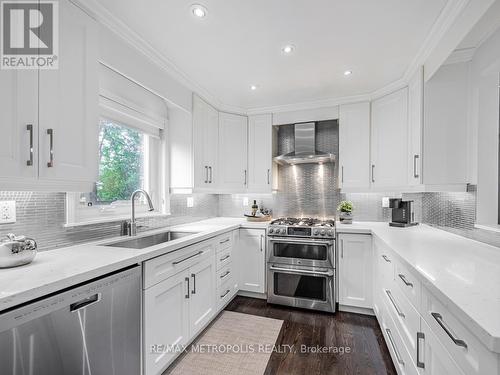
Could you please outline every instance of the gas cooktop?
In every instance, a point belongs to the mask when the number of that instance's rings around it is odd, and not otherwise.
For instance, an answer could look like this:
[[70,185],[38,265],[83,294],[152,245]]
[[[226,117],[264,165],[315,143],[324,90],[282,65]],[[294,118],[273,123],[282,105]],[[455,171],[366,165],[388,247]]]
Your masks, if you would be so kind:
[[303,218],[279,218],[272,221],[269,226],[268,233],[271,236],[302,237],[317,238],[335,238],[335,219]]

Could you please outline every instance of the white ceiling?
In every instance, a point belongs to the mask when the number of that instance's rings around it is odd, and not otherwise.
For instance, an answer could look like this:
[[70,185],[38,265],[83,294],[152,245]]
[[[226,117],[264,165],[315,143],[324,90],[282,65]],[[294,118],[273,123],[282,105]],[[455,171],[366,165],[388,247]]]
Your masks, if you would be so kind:
[[[191,80],[226,105],[248,109],[344,97],[372,92],[401,78],[415,57],[447,0],[201,0],[192,2],[184,0],[99,0],[101,4],[171,62]],[[208,9],[208,15],[204,20],[195,19],[190,12],[190,7],[194,2],[202,4]],[[290,56],[282,56],[281,47],[288,43],[296,44],[296,51]],[[353,74],[347,78],[342,73],[346,70],[352,70]],[[250,84],[259,85],[258,91],[250,91]]]

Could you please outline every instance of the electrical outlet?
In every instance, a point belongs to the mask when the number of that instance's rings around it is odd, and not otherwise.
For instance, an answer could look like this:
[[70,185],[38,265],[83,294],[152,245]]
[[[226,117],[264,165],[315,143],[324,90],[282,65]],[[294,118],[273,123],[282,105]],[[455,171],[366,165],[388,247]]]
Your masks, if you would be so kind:
[[382,200],[382,207],[384,208],[388,208],[389,206],[389,197],[383,197]]
[[243,206],[246,207],[249,205],[249,201],[248,197],[244,197],[243,200]]
[[194,205],[194,198],[192,197],[187,197],[186,203],[188,208],[192,208]]
[[16,221],[16,212],[15,201],[0,201],[0,224],[11,223],[15,223]]

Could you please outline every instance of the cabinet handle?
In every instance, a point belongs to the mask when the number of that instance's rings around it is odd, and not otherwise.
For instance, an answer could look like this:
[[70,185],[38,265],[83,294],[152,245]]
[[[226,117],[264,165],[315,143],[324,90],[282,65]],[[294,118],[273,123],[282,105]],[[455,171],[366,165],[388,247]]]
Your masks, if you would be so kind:
[[231,257],[229,256],[231,255],[226,255],[225,257],[221,258],[220,257],[220,262],[221,262]]
[[47,129],[47,133],[49,136],[49,154],[50,154],[49,158],[49,162],[47,163],[47,167],[50,168],[54,166],[54,146],[53,142],[54,138],[54,133],[53,129]]
[[193,279],[193,291],[192,289],[191,294],[196,294],[196,274],[192,273],[191,276]]
[[185,296],[186,299],[189,299],[190,297],[190,278],[188,277],[186,277],[185,280],[187,283],[187,294]]
[[344,166],[341,166],[341,183],[344,183]]
[[226,243],[230,241],[230,238],[228,238],[224,240],[219,242],[221,244],[222,244]]
[[270,182],[270,169],[267,169],[267,183],[269,186]]
[[436,321],[446,333],[454,343],[455,345],[460,346],[465,348],[469,348],[468,347],[465,341],[461,339],[455,337],[455,336],[451,330],[446,324],[443,319],[442,315],[440,313],[432,312],[431,314]]
[[179,261],[175,261],[171,263],[174,265],[176,265],[181,263],[185,261],[194,257],[198,256],[203,253],[203,251],[199,251],[198,253],[191,255]]
[[203,182],[208,183],[208,166],[205,166],[205,181]]
[[34,153],[33,146],[33,125],[31,124],[27,124],[27,130],[29,133],[29,152],[30,156],[28,161],[27,159],[27,166],[33,166],[33,157]]
[[400,310],[394,299],[390,290],[385,290],[385,291],[393,306],[397,313],[400,317],[405,318],[405,314]]
[[245,168],[244,173],[244,186],[248,185],[247,184],[247,171]]
[[341,258],[345,257],[344,256],[344,242],[342,241],[344,241],[342,238],[340,245],[341,254]]
[[212,171],[212,167],[210,166],[208,167],[210,174],[209,183],[212,183],[212,178],[213,176]]
[[371,169],[372,178],[371,179],[372,183],[375,183],[374,172],[375,166],[376,165],[372,164]]
[[226,292],[219,297],[222,299],[230,292],[229,288],[227,291],[226,289]]
[[391,261],[386,255],[382,255],[382,257],[386,262],[391,263]]
[[419,155],[415,154],[414,157],[414,166],[413,164],[414,170],[414,178],[419,178],[419,174],[418,174],[417,170]]
[[227,272],[226,270],[226,273],[220,276],[220,279],[222,279],[229,275],[230,273],[229,269]]
[[425,340],[425,336],[423,332],[417,332],[417,344],[416,342],[417,349],[416,360],[416,364],[418,368],[425,368],[425,363],[421,361],[420,360],[420,340]]
[[264,235],[261,235],[260,238],[260,251],[263,252],[263,243]]
[[404,361],[403,361],[397,348],[393,339],[391,330],[387,328],[386,327],[386,332],[387,334],[392,347],[395,353],[398,363],[404,366]]
[[402,280],[405,285],[410,287],[413,288],[413,283],[409,282],[406,278],[404,274],[398,274],[398,277]]

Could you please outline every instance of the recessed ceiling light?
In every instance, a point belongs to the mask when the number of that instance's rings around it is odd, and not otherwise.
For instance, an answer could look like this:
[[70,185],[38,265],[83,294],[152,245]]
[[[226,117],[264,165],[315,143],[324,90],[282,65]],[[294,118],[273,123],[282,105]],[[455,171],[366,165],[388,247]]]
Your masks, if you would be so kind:
[[285,45],[282,49],[283,54],[288,55],[292,54],[294,52],[295,48],[295,46],[291,44],[287,45]]
[[207,13],[208,13],[206,8],[203,6],[199,4],[193,4],[190,9],[193,16],[194,16],[201,19],[206,17]]
[[258,87],[256,85],[252,85],[251,84],[250,89],[253,91],[257,90]]
[[352,71],[350,70],[346,70],[344,73],[345,76],[350,76],[352,73]]

